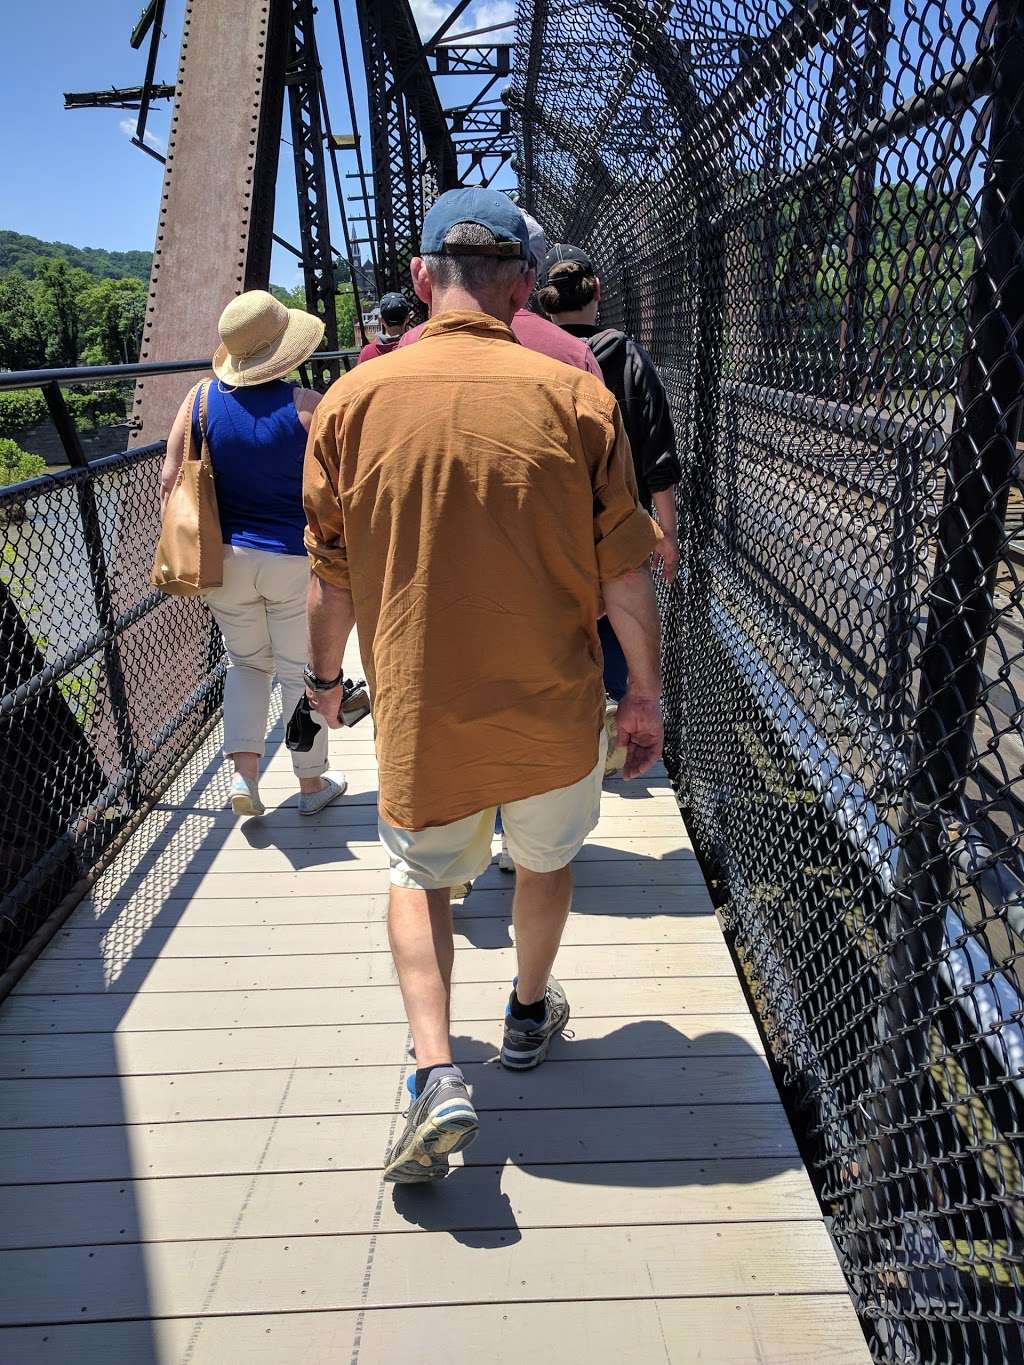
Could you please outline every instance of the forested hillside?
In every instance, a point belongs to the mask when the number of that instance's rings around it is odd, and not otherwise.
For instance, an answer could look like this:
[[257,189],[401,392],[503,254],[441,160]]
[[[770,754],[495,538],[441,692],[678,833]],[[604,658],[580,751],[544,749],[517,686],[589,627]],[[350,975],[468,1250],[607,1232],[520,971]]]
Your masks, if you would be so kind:
[[130,277],[148,282],[151,265],[151,253],[144,251],[119,252],[93,247],[78,247],[57,241],[46,241],[12,231],[0,229],[0,277],[12,270],[16,270],[27,278],[35,278],[41,259],[60,259],[98,279],[118,279]]

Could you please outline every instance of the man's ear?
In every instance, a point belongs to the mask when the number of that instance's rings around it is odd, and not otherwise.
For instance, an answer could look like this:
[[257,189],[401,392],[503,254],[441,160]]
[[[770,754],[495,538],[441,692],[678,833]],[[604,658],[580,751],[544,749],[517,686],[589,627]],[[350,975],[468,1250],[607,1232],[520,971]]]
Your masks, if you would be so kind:
[[536,284],[536,271],[532,266],[528,271],[516,278],[511,294],[511,299],[517,311],[523,307],[533,292]]
[[420,300],[429,307],[432,301],[432,286],[423,257],[416,256],[410,261],[410,273],[414,291]]
[[594,301],[600,304],[601,298],[601,282],[600,277],[595,277],[595,290]]

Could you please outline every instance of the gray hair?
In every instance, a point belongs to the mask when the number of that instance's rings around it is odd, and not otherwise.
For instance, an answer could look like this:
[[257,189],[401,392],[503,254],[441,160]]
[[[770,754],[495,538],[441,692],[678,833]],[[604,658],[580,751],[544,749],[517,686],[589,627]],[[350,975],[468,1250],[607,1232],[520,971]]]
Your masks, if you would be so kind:
[[[531,263],[522,260],[472,255],[464,256],[433,253],[424,256],[429,276],[434,285],[443,289],[458,287],[472,293],[496,291],[511,287],[516,278],[525,273]],[[445,234],[444,242],[445,246],[483,246],[496,244],[497,239],[489,229],[471,222],[457,223]]]

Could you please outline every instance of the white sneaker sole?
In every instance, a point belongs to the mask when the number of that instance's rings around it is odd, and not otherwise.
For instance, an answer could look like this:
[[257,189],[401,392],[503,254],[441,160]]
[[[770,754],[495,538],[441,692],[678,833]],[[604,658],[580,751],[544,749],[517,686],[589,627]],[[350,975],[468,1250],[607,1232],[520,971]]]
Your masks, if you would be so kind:
[[445,1178],[449,1173],[449,1157],[469,1146],[478,1135],[479,1122],[475,1111],[466,1106],[441,1118],[430,1116],[417,1129],[406,1146],[391,1159],[383,1173],[384,1180],[399,1183],[421,1183]]

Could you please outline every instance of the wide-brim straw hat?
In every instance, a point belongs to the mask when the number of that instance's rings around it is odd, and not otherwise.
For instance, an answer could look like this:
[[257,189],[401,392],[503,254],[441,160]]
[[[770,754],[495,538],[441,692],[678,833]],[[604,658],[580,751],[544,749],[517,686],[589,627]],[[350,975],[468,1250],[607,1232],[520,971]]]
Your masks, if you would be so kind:
[[324,336],[325,326],[321,320],[299,309],[288,308],[266,290],[253,290],[242,293],[230,302],[221,315],[218,328],[222,343],[214,355],[212,366],[215,375],[226,384],[237,387],[253,386],[286,376],[301,365],[316,351]]

